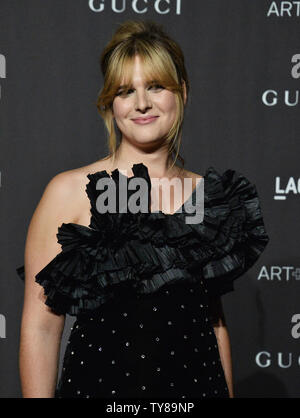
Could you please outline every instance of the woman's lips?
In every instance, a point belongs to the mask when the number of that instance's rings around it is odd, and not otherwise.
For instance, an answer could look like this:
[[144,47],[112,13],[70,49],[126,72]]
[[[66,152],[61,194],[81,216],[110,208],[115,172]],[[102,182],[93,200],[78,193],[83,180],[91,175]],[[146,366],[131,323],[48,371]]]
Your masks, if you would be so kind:
[[155,117],[146,118],[132,119],[136,124],[140,124],[142,125],[154,122],[158,117],[159,116],[155,116]]

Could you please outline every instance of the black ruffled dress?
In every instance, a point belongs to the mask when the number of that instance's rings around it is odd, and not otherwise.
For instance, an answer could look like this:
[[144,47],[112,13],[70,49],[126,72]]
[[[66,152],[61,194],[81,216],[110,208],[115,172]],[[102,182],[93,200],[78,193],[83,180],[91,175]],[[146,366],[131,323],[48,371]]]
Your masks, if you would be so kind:
[[[247,271],[256,261],[269,241],[265,228],[256,187],[241,174],[233,170],[227,170],[221,175],[211,166],[204,175],[204,217],[202,223],[190,224],[185,222],[187,204],[195,204],[195,192],[176,214],[165,214],[161,211],[142,213],[99,213],[95,204],[100,192],[96,187],[98,179],[110,176],[105,170],[88,175],[86,191],[91,204],[91,219],[89,227],[72,223],[62,224],[58,229],[57,238],[63,250],[36,275],[36,280],[44,289],[47,305],[56,313],[76,316],[65,352],[62,374],[55,392],[55,397],[90,398],[215,398],[230,397],[209,312],[209,302],[211,297],[222,295],[233,290],[233,281]],[[132,165],[133,177],[143,177],[149,185],[148,192],[150,197],[151,182],[146,165],[142,163]],[[116,168],[110,177],[115,180],[118,190],[118,175],[122,175]],[[24,280],[24,265],[16,270]]]

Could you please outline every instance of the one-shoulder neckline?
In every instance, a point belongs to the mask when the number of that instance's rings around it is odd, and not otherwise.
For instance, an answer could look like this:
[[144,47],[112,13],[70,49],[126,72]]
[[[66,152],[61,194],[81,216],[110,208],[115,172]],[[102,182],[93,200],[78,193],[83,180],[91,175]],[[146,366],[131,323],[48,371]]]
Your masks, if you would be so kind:
[[[125,175],[116,168],[109,173],[105,170],[99,170],[93,173],[88,173],[86,176],[90,181],[92,177],[102,176],[103,175],[110,178],[115,177],[118,175],[125,177],[129,182],[132,178],[136,178],[137,176],[135,173],[137,167],[143,167],[146,171],[149,178],[150,179],[148,167],[143,163],[134,163],[131,167],[133,174],[131,177]],[[201,183],[201,181],[198,181],[192,192],[188,198],[184,202],[175,212],[171,213],[166,213],[161,210],[153,211],[148,212],[149,215],[161,214],[167,217],[170,217],[178,215],[185,214],[184,209],[192,200],[197,188]],[[206,179],[206,174],[208,170],[206,170],[205,174],[200,177],[197,177],[196,180]],[[205,192],[205,183],[204,185],[204,194]]]

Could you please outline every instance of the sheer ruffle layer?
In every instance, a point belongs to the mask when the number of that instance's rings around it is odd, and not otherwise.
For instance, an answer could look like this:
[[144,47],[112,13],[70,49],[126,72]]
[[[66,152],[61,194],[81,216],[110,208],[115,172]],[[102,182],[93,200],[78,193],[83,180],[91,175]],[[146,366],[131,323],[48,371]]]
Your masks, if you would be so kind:
[[[196,224],[185,223],[185,212],[169,215],[159,212],[130,214],[132,213],[99,214],[96,207],[96,200],[100,192],[95,188],[99,178],[109,176],[105,171],[88,175],[89,181],[86,191],[91,202],[91,222],[89,227],[72,223],[63,224],[58,228],[57,239],[63,250],[36,275],[36,281],[44,287],[47,305],[56,313],[73,315],[84,314],[99,307],[111,298],[122,294],[125,288],[139,297],[156,291],[166,284],[184,280],[196,284],[204,279],[210,295],[221,295],[233,290],[233,282],[253,265],[265,248],[269,240],[265,228],[256,187],[241,174],[233,170],[227,170],[220,176],[212,166],[206,172],[204,178],[205,197],[203,222]],[[133,168],[134,176],[144,177],[151,187],[147,169],[143,164],[134,164]],[[18,273],[24,280],[24,266],[17,268]],[[112,175],[118,185],[115,169]]]

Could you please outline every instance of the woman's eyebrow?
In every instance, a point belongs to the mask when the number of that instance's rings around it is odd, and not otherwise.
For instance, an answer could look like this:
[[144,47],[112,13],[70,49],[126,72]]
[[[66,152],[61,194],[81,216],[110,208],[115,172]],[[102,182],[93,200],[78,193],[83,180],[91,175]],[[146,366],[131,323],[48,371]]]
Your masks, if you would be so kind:
[[124,88],[129,86],[129,84],[123,84],[125,85],[121,85],[117,88],[121,89],[119,88]]
[[[119,89],[124,88],[126,88],[132,85],[130,84],[123,84],[125,85],[121,85],[117,88]],[[151,80],[146,82],[145,83],[145,84],[149,84],[156,83],[159,81],[157,80]]]

